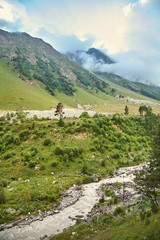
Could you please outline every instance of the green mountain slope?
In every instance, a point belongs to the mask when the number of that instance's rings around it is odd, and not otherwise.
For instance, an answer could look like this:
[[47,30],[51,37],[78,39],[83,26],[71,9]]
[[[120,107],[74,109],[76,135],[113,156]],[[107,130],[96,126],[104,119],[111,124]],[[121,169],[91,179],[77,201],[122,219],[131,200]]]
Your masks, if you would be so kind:
[[117,85],[121,86],[127,89],[129,89],[135,92],[148,97],[156,100],[160,101],[160,91],[159,93],[158,88],[152,87],[142,83],[138,82],[133,82],[125,79],[117,75],[110,73],[97,73],[97,74],[105,79],[106,79],[111,82],[116,84]]
[[[104,112],[113,112],[124,113],[124,108],[126,104],[125,98],[130,97],[136,99],[146,100],[155,102],[156,101],[144,96],[145,95],[160,100],[160,93],[157,91],[145,85],[139,84],[132,86],[126,84],[134,85],[128,81],[116,76],[117,75],[94,74],[82,68],[75,63],[71,62],[65,57],[56,51],[53,47],[46,43],[41,39],[34,38],[25,33],[9,33],[0,29],[0,109],[18,110],[21,109],[35,109],[40,110],[54,108],[60,100],[65,106],[72,107],[76,107],[81,104],[85,110],[85,105],[90,105],[92,110]],[[130,113],[133,114],[138,112],[139,105],[127,102],[127,105],[130,105]],[[154,110],[159,113],[159,106],[153,106]],[[125,100],[116,97],[122,95]]]
[[55,98],[48,94],[48,92],[34,84],[32,85],[28,84],[20,79],[16,75],[11,69],[7,67],[5,63],[0,62],[0,109],[10,110],[29,109],[38,109],[42,110],[53,107],[57,104],[58,100],[55,99]]
[[75,91],[75,82],[78,86],[87,90],[88,87],[92,88],[105,92],[105,88],[108,87],[106,83],[99,79],[93,74],[83,69],[70,61],[65,57],[56,51],[52,46],[47,43],[45,43],[42,39],[34,38],[29,35],[25,33],[11,33],[1,30],[0,31],[0,58],[6,60],[13,68],[17,73],[21,79],[30,81],[37,80],[43,83],[50,94],[54,95],[57,90],[69,96],[73,95]]

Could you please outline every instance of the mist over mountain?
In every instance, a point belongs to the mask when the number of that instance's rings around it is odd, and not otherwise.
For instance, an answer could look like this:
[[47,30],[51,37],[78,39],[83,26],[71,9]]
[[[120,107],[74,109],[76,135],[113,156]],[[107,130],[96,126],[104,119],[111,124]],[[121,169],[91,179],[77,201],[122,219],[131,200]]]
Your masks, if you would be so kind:
[[74,52],[68,52],[65,54],[67,57],[67,58],[83,67],[88,70],[94,72],[101,71],[101,66],[110,64],[114,64],[116,62],[113,60],[107,55],[100,50],[93,48],[91,48],[86,51],[78,50]]
[[[78,50],[74,52],[68,52],[65,54],[67,58],[88,70],[95,73],[99,72],[102,73],[112,73],[120,76],[131,81],[144,83],[150,86],[158,86],[159,73],[158,62],[158,58],[157,60],[157,64],[145,64],[145,62],[142,54],[142,58],[141,60],[137,60],[137,56],[136,52],[133,52],[128,55],[127,53],[122,54],[116,56],[116,59],[111,59],[113,58],[109,56],[100,50],[95,48],[91,48],[87,51]],[[147,58],[146,56],[146,60],[147,62]]]
[[95,75],[76,65],[54,49],[51,45],[45,42],[39,38],[35,38],[26,33],[10,33],[6,31],[0,30],[0,58],[6,61],[10,64],[17,73],[22,80],[27,81],[32,81],[36,80],[45,85],[46,89],[51,95],[55,95],[55,92],[58,91],[63,93],[69,96],[73,95],[76,90],[75,85],[76,85],[85,89],[89,86],[91,86],[103,92],[106,85],[102,80],[98,79]]

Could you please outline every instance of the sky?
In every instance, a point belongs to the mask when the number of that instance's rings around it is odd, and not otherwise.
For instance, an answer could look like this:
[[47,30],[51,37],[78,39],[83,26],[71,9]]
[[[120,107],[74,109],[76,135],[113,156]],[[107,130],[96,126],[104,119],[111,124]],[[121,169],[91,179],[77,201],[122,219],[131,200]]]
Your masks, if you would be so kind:
[[[26,32],[34,37],[38,37],[49,43],[57,50],[62,53],[69,51],[86,50],[91,47],[94,47],[102,50],[116,61],[116,64],[110,65],[95,65],[102,71],[109,71],[120,75],[131,80],[136,80],[160,85],[160,0],[0,0],[0,28],[10,32]],[[90,70],[94,66],[87,66]]]

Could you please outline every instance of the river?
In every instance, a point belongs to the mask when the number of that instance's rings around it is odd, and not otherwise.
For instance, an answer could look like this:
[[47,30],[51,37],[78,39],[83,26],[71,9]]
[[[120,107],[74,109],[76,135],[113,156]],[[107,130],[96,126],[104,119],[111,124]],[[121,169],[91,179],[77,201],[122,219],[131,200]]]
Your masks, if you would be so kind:
[[63,232],[63,230],[75,224],[77,216],[83,216],[84,219],[87,218],[88,213],[92,210],[93,206],[98,202],[101,196],[99,195],[97,190],[99,189],[101,185],[106,184],[110,184],[118,182],[122,184],[126,183],[126,194],[130,192],[136,195],[138,194],[135,191],[130,185],[133,184],[134,176],[134,171],[141,169],[144,164],[140,164],[140,165],[132,167],[127,167],[121,168],[117,170],[113,177],[109,177],[101,180],[101,181],[83,185],[82,188],[82,194],[80,198],[73,204],[65,208],[50,216],[45,217],[41,221],[39,220],[34,221],[29,224],[22,226],[24,225],[15,226],[4,230],[0,232],[0,240],[39,240],[45,236],[53,236],[59,233]]

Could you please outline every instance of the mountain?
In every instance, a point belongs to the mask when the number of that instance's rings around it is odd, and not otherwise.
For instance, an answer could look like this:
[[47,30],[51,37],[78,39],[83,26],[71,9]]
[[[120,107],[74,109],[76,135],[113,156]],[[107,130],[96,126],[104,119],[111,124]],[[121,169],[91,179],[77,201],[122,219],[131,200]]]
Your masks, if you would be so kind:
[[92,56],[96,58],[96,60],[101,61],[102,61],[106,64],[111,64],[115,63],[112,59],[101,51],[97,49],[93,48],[90,48],[86,53],[91,56]]
[[[106,112],[124,112],[125,100],[128,96],[135,99],[141,99],[153,102],[152,99],[142,96],[142,94],[158,100],[160,99],[160,92],[154,89],[155,92],[149,95],[142,91],[138,91],[116,81],[114,81],[117,75],[102,75],[96,72],[96,74],[86,70],[76,63],[69,60],[63,55],[58,52],[50,45],[41,39],[32,37],[26,33],[11,33],[1,30],[0,31],[0,109],[16,110],[21,109],[48,109],[56,106],[58,102],[62,102],[67,107],[79,107],[85,109],[89,108],[97,111]],[[102,55],[94,49],[91,49],[84,53],[87,56],[96,54],[97,59]],[[137,108],[130,105],[130,113],[134,113],[137,112]],[[120,95],[124,96],[124,101],[120,101],[118,97]],[[106,60],[96,60],[99,61],[108,61]],[[123,81],[128,81],[126,80],[120,79]]]
[[147,85],[143,83],[130,81],[123,78],[117,75],[110,73],[98,73],[96,74],[100,76],[104,78],[102,79],[107,79],[108,81],[116,84],[127,89],[129,89],[137,93],[139,93],[150,98],[160,101],[160,92],[158,87],[150,86]]
[[11,65],[21,79],[27,81],[37,80],[44,84],[46,88],[51,94],[51,95],[55,95],[56,91],[62,92],[69,96],[73,95],[76,90],[74,84],[84,88],[90,87],[95,88],[101,91],[105,92],[106,84],[94,75],[79,67],[71,62],[58,52],[50,45],[41,39],[31,37],[31,36],[26,33],[11,33],[1,30],[0,31],[0,58],[5,60]]
[[122,87],[123,87],[130,90],[153,99],[160,101],[160,91],[158,87],[153,86],[149,86],[143,83],[138,82],[134,82],[123,78],[115,74],[111,73],[103,72],[103,73],[99,71],[99,67],[103,64],[113,64],[115,63],[110,57],[103,53],[101,51],[94,48],[91,48],[87,51],[77,51],[74,53],[69,53],[69,51],[66,55],[69,59],[83,67],[92,71],[98,76],[102,77],[105,82],[105,79],[109,81],[108,84],[110,82]]
[[84,66],[89,62],[91,61],[96,63],[107,64],[111,64],[115,63],[112,59],[101,51],[97,49],[93,48],[91,48],[87,50],[89,51],[82,51],[78,50],[74,52],[67,52],[65,55],[68,59],[78,64],[83,67]]

